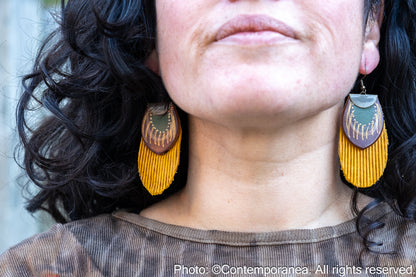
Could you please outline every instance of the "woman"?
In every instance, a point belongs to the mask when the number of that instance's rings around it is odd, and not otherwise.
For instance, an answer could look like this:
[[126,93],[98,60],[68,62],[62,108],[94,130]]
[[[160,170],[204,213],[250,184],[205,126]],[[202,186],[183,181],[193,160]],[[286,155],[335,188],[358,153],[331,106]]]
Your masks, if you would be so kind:
[[[18,108],[18,126],[25,152],[24,164],[29,176],[41,189],[28,204],[28,211],[45,210],[61,223],[7,251],[0,259],[0,274],[8,276],[143,276],[234,275],[238,276],[355,275],[399,276],[413,273],[415,261],[415,191],[416,73],[416,4],[411,0],[267,1],[234,0],[220,1],[196,0],[192,2],[164,0],[150,1],[102,1],[70,0],[63,9],[61,28],[41,49],[33,73],[25,78],[26,88]],[[348,173],[348,165],[358,161],[338,150],[340,136],[350,150],[358,147],[348,143],[354,139],[340,118],[360,119],[368,107],[361,108],[351,95],[348,101],[356,113],[343,113],[344,100],[351,91],[365,95],[377,94],[380,105],[373,101],[370,107],[383,107],[385,128],[381,112],[372,115],[380,126],[375,140],[361,149],[379,145],[383,157],[389,139],[387,167],[381,161],[381,174],[365,171],[359,178],[375,175],[371,184],[356,182],[356,175]],[[34,103],[50,113],[36,126],[29,125]],[[168,137],[168,147],[161,150],[153,133]],[[340,178],[339,151],[345,178]]]

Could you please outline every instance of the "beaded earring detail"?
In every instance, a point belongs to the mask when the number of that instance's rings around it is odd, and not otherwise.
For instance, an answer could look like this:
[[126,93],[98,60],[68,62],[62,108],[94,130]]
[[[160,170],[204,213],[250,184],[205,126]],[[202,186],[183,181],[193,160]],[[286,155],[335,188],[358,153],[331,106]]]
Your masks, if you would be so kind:
[[149,105],[143,118],[141,129],[142,136],[138,156],[138,170],[142,183],[151,195],[159,195],[171,185],[178,168],[180,156],[180,149],[182,134],[179,117],[174,105],[170,103],[167,108],[164,104],[155,104]]
[[388,138],[381,106],[377,95],[366,94],[366,90],[363,80],[361,80],[361,94],[350,94],[345,105],[342,118],[342,125],[340,129],[339,146],[338,152],[340,160],[341,168],[347,181],[359,188],[366,188],[370,187],[378,181],[383,174],[387,163],[388,153]]

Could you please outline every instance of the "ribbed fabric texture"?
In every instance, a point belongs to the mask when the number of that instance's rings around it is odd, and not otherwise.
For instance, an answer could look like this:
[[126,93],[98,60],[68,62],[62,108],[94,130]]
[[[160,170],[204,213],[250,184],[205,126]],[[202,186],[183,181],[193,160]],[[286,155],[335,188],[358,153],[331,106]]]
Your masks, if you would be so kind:
[[361,149],[353,145],[348,139],[341,127],[339,143],[339,154],[342,171],[347,181],[358,187],[364,188],[369,187],[376,183],[383,174],[387,163],[388,153],[388,139],[385,125],[380,136],[374,144],[365,149]]
[[[407,276],[391,270],[389,274],[366,274],[363,267],[360,275],[356,272],[360,269],[359,255],[363,248],[362,240],[355,230],[355,219],[339,225],[310,230],[294,230],[260,233],[231,232],[195,229],[167,224],[142,217],[136,214],[124,212],[118,212],[112,215],[106,215],[62,225],[56,225],[47,232],[33,237],[12,248],[0,256],[0,276],[43,276],[190,276]],[[367,267],[376,266],[383,268],[391,267],[397,270],[401,267],[416,270],[416,224],[407,221],[395,214],[387,205],[383,205],[370,216],[374,219],[378,219],[387,225],[373,233],[369,238],[384,244],[371,249],[380,252],[395,251],[395,254],[379,254],[365,253],[362,258]],[[352,274],[355,266],[356,273]]]

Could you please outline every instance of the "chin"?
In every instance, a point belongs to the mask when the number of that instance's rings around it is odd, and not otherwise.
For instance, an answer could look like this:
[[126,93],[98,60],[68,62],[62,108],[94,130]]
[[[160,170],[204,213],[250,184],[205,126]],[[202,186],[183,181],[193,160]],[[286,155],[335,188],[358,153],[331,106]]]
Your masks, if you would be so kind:
[[208,119],[209,121],[233,128],[274,128],[279,126],[284,122],[286,123],[295,119],[294,113],[295,114],[300,112],[296,110],[296,107],[292,107],[288,104],[281,103],[275,103],[264,101],[258,98],[256,99],[250,98],[242,99],[240,98],[233,101],[224,101],[216,103],[213,103],[213,106],[206,106],[195,112],[195,115],[201,119]]
[[293,106],[298,102],[306,101],[305,94],[300,93],[300,91],[292,90],[285,85],[286,89],[282,88],[282,86],[275,86],[265,83],[257,83],[253,82],[239,85],[226,90],[217,90],[220,92],[210,97],[212,102],[216,102],[217,105],[224,106],[225,109],[241,113],[241,114],[246,113],[259,115],[263,114],[274,114],[279,113]]

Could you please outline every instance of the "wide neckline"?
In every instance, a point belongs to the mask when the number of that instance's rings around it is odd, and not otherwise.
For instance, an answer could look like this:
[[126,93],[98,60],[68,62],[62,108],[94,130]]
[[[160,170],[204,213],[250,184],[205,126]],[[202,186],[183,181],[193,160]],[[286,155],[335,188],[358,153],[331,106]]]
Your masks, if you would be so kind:
[[[298,244],[301,243],[314,243],[331,239],[351,234],[356,232],[356,218],[347,221],[334,226],[327,226],[314,229],[298,229],[268,232],[237,232],[218,230],[206,230],[171,224],[144,217],[138,214],[124,211],[116,211],[112,216],[117,219],[125,221],[152,232],[155,232],[178,239],[202,243],[210,243],[237,246],[264,245]],[[386,216],[394,211],[385,203],[381,203],[372,213],[372,217],[379,218]]]

